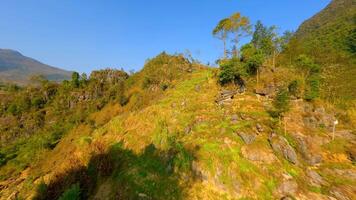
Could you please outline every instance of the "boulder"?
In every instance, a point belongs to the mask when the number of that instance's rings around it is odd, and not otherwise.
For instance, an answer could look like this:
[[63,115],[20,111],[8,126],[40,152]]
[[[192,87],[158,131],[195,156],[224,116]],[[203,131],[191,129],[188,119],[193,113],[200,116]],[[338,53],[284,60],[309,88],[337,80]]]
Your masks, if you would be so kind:
[[257,123],[256,126],[256,130],[260,133],[264,131],[264,130],[261,124]]
[[309,182],[312,186],[321,187],[321,186],[326,184],[326,183],[322,177],[315,171],[310,169],[307,169],[306,171],[306,175]]
[[255,89],[255,93],[262,96],[269,96],[273,95],[276,91],[276,86],[273,84],[269,84],[263,87],[260,87]]
[[279,186],[277,190],[278,190],[278,192],[284,196],[290,196],[288,195],[294,196],[296,193],[298,189],[298,183],[297,185],[296,181],[292,180],[286,180],[282,182]]
[[248,133],[240,131],[240,132],[237,133],[246,144],[250,144],[254,142],[256,138],[256,135],[253,133]]
[[287,140],[283,137],[276,134],[271,134],[271,136],[269,138],[269,142],[273,150],[277,153],[283,155],[283,157],[293,164],[297,164],[298,162],[297,155],[294,149],[289,144]]
[[238,92],[234,90],[222,90],[219,95],[215,101],[218,105],[223,105],[230,104],[232,100],[234,97]]
[[241,150],[242,156],[247,159],[251,161],[264,163],[265,164],[271,164],[277,160],[276,156],[273,153],[270,149],[262,147],[257,147],[249,145],[246,145],[241,148]]
[[308,137],[303,135],[300,133],[293,133],[293,137],[295,140],[297,144],[297,150],[301,153],[303,157],[309,165],[314,165],[318,164],[322,162],[322,158],[321,151],[317,144],[317,142],[314,142],[312,137]]
[[233,114],[231,117],[231,121],[234,125],[235,124],[238,122],[238,115],[237,114]]

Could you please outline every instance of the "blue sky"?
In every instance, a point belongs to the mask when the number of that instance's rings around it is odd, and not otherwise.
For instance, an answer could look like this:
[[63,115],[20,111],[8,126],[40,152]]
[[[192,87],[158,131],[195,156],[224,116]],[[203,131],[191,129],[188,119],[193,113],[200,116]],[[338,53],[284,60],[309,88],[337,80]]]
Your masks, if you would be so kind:
[[153,57],[164,50],[170,53],[190,51],[197,58],[205,63],[215,61],[222,53],[222,46],[220,41],[212,37],[211,31],[219,20],[237,11],[250,18],[253,23],[260,19],[265,24],[278,26],[280,32],[287,30],[295,30],[304,21],[326,6],[331,0],[177,0],[50,0],[0,0],[0,48],[8,48],[17,50],[27,56],[34,58],[47,64],[65,69],[88,73],[95,69],[110,67],[139,70],[147,59]]

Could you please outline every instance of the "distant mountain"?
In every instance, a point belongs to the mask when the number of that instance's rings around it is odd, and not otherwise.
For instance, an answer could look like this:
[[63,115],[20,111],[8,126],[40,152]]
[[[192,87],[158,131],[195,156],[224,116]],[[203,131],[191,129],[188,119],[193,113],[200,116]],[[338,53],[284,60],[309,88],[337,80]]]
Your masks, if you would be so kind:
[[316,56],[320,60],[327,62],[338,62],[346,58],[351,58],[355,57],[356,53],[356,0],[332,0],[328,6],[311,18],[307,20],[301,25],[296,33],[297,38],[302,41],[307,52]]
[[59,81],[69,79],[71,75],[71,72],[67,71],[47,65],[40,62],[31,58],[27,57],[16,51],[8,49],[0,49],[0,82],[7,83],[14,83],[22,85],[26,84],[30,82],[30,77],[34,75],[41,75],[45,76],[48,80]]
[[325,97],[334,103],[338,102],[355,101],[356,97],[355,87],[356,83],[356,0],[332,0],[329,5],[311,18],[305,21],[299,28],[296,33],[296,37],[301,45],[301,53],[312,56],[315,60],[323,66],[323,77],[325,85],[322,87]]

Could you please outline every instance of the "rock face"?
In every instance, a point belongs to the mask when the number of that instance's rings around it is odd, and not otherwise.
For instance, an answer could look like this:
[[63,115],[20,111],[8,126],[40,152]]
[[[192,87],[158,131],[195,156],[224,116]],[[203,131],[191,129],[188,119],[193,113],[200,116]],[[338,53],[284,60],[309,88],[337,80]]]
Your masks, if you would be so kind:
[[322,162],[322,158],[321,151],[317,144],[318,142],[315,141],[314,142],[312,137],[306,137],[300,133],[293,133],[293,136],[295,140],[297,143],[297,149],[302,155],[306,162],[311,165],[315,165],[320,163]]
[[264,131],[264,130],[261,124],[257,123],[256,126],[256,130],[260,133]]
[[220,91],[220,93],[218,97],[215,101],[218,105],[223,105],[230,104],[232,100],[234,97],[238,92],[234,90],[224,90]]
[[276,135],[277,134],[271,134],[271,136],[269,138],[269,142],[272,148],[277,154],[281,154],[286,159],[290,162],[294,164],[297,164],[298,162],[297,155],[294,149],[290,146],[288,142],[284,137]]
[[271,84],[266,85],[265,87],[257,88],[255,89],[255,93],[262,96],[269,96],[273,95],[276,91],[276,87],[275,85],[271,83]]
[[306,171],[306,175],[310,184],[313,186],[320,187],[321,185],[325,185],[326,183],[322,177],[315,171],[310,169],[307,169]]
[[244,157],[249,160],[266,164],[270,164],[276,161],[277,159],[276,157],[271,150],[266,148],[260,147],[255,147],[246,145],[241,148],[241,152],[243,156]]
[[241,131],[237,133],[246,144],[250,144],[254,142],[256,138],[256,135],[254,133],[250,133],[242,132]]
[[293,180],[284,180],[286,181],[282,182],[278,188],[278,192],[284,196],[288,196],[289,195],[294,196],[298,189],[298,184]]

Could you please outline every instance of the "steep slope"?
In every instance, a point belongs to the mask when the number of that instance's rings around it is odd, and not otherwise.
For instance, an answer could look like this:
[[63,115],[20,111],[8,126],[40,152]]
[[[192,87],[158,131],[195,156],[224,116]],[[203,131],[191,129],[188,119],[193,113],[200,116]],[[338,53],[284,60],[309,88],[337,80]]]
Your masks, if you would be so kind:
[[0,82],[9,82],[21,84],[25,84],[29,82],[29,78],[33,75],[43,75],[50,80],[59,81],[69,79],[71,75],[71,72],[56,68],[39,62],[33,59],[24,56],[20,53],[16,51],[7,49],[0,49]]
[[[338,57],[345,57],[356,54],[354,44],[355,46],[356,16],[356,2],[352,0],[333,0],[328,6],[310,19],[306,21],[301,25],[296,33],[297,38],[302,41],[303,45],[310,49],[310,53],[315,55],[321,51],[323,53],[336,54],[334,55],[329,55],[337,59]],[[323,57],[324,62],[329,60]],[[316,49],[316,47],[322,47],[322,49]]]
[[[332,197],[339,199],[355,199],[356,170],[348,153],[355,147],[355,134],[348,130],[348,125],[342,121],[336,133],[336,139],[332,141],[330,128],[334,118],[334,112],[332,108],[325,109],[323,105],[316,105],[298,100],[293,101],[291,111],[285,115],[286,125],[269,116],[268,111],[272,103],[268,98],[249,93],[235,95],[234,98],[219,105],[215,102],[222,89],[216,83],[215,70],[206,68],[197,70],[180,81],[172,88],[165,91],[164,96],[142,109],[121,113],[102,126],[92,131],[89,125],[81,125],[69,134],[36,166],[27,169],[16,179],[10,179],[0,185],[7,185],[0,193],[5,200],[8,196],[28,198],[36,196],[40,199],[55,199],[73,184],[79,183],[84,199],[278,199],[285,198],[308,199],[328,199]],[[104,115],[112,109],[110,107],[94,115]],[[38,185],[45,190],[35,190]]]
[[353,0],[332,0],[330,4],[324,9],[310,19],[304,22],[300,27],[296,33],[296,37],[299,45],[291,47],[296,51],[296,55],[301,54],[306,54],[311,56],[319,63],[323,65],[323,75],[324,81],[323,90],[323,97],[333,103],[348,107],[351,104],[355,105],[356,94],[355,90],[356,80],[356,50],[356,2]]

